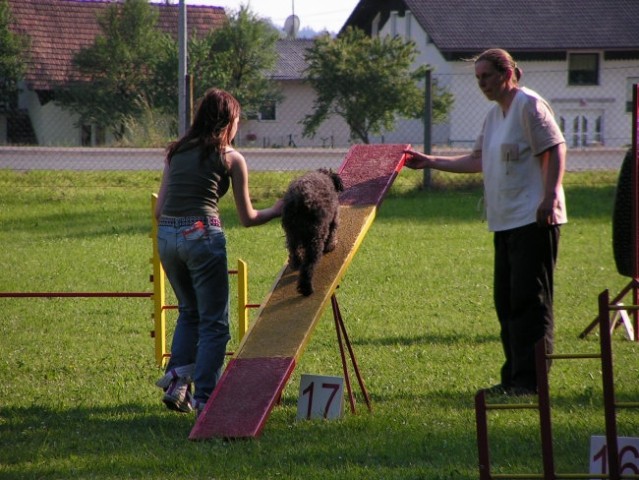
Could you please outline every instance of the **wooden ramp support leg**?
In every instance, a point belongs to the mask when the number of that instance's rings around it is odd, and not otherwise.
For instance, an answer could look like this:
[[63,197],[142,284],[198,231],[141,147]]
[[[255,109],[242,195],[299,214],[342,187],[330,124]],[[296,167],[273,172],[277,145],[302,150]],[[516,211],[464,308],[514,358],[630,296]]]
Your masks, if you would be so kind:
[[344,377],[347,389],[352,414],[356,412],[355,403],[355,399],[352,390],[344,348],[344,344],[346,344],[356,377],[369,411],[372,411],[371,401],[363,380],[352,346],[345,327],[337,299],[334,294],[331,299],[333,313],[343,369]]

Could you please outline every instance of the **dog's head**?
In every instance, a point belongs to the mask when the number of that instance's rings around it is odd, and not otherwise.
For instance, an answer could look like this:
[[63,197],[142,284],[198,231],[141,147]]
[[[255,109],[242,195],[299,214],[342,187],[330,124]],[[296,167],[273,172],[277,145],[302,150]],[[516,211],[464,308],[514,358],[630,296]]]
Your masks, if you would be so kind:
[[318,171],[328,176],[332,181],[336,191],[340,192],[344,190],[344,186],[340,176],[335,172],[331,169],[321,168]]

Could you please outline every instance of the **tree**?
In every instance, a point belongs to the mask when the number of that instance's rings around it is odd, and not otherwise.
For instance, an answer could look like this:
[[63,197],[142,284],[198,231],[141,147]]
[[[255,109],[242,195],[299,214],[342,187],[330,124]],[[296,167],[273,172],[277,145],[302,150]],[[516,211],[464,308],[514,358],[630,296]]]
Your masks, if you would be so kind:
[[138,118],[150,109],[163,93],[153,80],[157,65],[168,55],[165,49],[168,41],[163,33],[156,28],[158,13],[152,10],[147,0],[127,0],[123,3],[113,3],[97,20],[103,34],[97,36],[93,45],[80,51],[73,60],[79,71],[79,79],[56,92],[56,97],[59,103],[80,116],[80,123],[93,123],[99,126],[109,128],[116,138],[121,138],[124,132],[125,123],[132,118]]
[[23,59],[23,55],[26,51],[28,46],[28,38],[14,33],[9,28],[12,21],[12,17],[9,8],[7,0],[0,0],[0,103],[10,107],[15,106],[17,102],[17,95],[19,91],[18,84],[23,77],[25,70],[25,64]]
[[282,98],[276,85],[269,77],[277,61],[276,43],[279,37],[278,31],[268,22],[260,18],[250,10],[248,6],[241,6],[239,10],[230,14],[227,23],[222,27],[211,32],[209,36],[202,40],[192,39],[189,43],[189,70],[197,81],[194,96],[200,97],[208,87],[215,86],[227,90],[238,99],[245,114],[249,116],[256,115],[264,105],[274,104]]
[[[305,116],[303,135],[313,136],[322,122],[333,115],[341,116],[350,128],[351,138],[367,143],[371,134],[379,134],[384,130],[392,130],[396,117],[419,118],[423,115],[424,103],[423,89],[419,87],[419,80],[423,79],[428,67],[423,66],[411,71],[411,67],[417,56],[418,52],[413,42],[404,42],[400,37],[369,37],[361,30],[350,27],[336,39],[326,35],[317,38],[314,44],[307,52],[307,80],[317,93],[313,113]],[[452,103],[452,95],[438,90],[433,108],[439,119],[445,116]]]

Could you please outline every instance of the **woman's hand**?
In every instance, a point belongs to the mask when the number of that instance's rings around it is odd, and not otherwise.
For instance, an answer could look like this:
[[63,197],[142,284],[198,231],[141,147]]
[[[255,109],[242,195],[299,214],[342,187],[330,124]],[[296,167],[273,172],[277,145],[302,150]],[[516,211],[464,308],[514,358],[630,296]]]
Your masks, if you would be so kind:
[[412,169],[419,169],[430,168],[433,164],[434,160],[432,156],[421,153],[411,149],[409,149],[402,152],[407,156],[405,162],[405,166]]

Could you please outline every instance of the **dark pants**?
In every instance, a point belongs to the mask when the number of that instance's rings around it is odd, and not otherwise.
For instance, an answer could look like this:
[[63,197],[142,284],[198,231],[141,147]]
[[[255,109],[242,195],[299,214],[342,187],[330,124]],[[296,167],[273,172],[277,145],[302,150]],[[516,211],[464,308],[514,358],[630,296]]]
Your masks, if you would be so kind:
[[547,353],[553,353],[553,275],[556,262],[560,235],[560,226],[538,227],[535,223],[526,226],[494,233],[495,256],[494,273],[494,302],[501,329],[501,339],[505,356],[505,362],[501,370],[501,383],[508,387],[520,387],[536,390],[535,345],[539,339],[545,338]]

